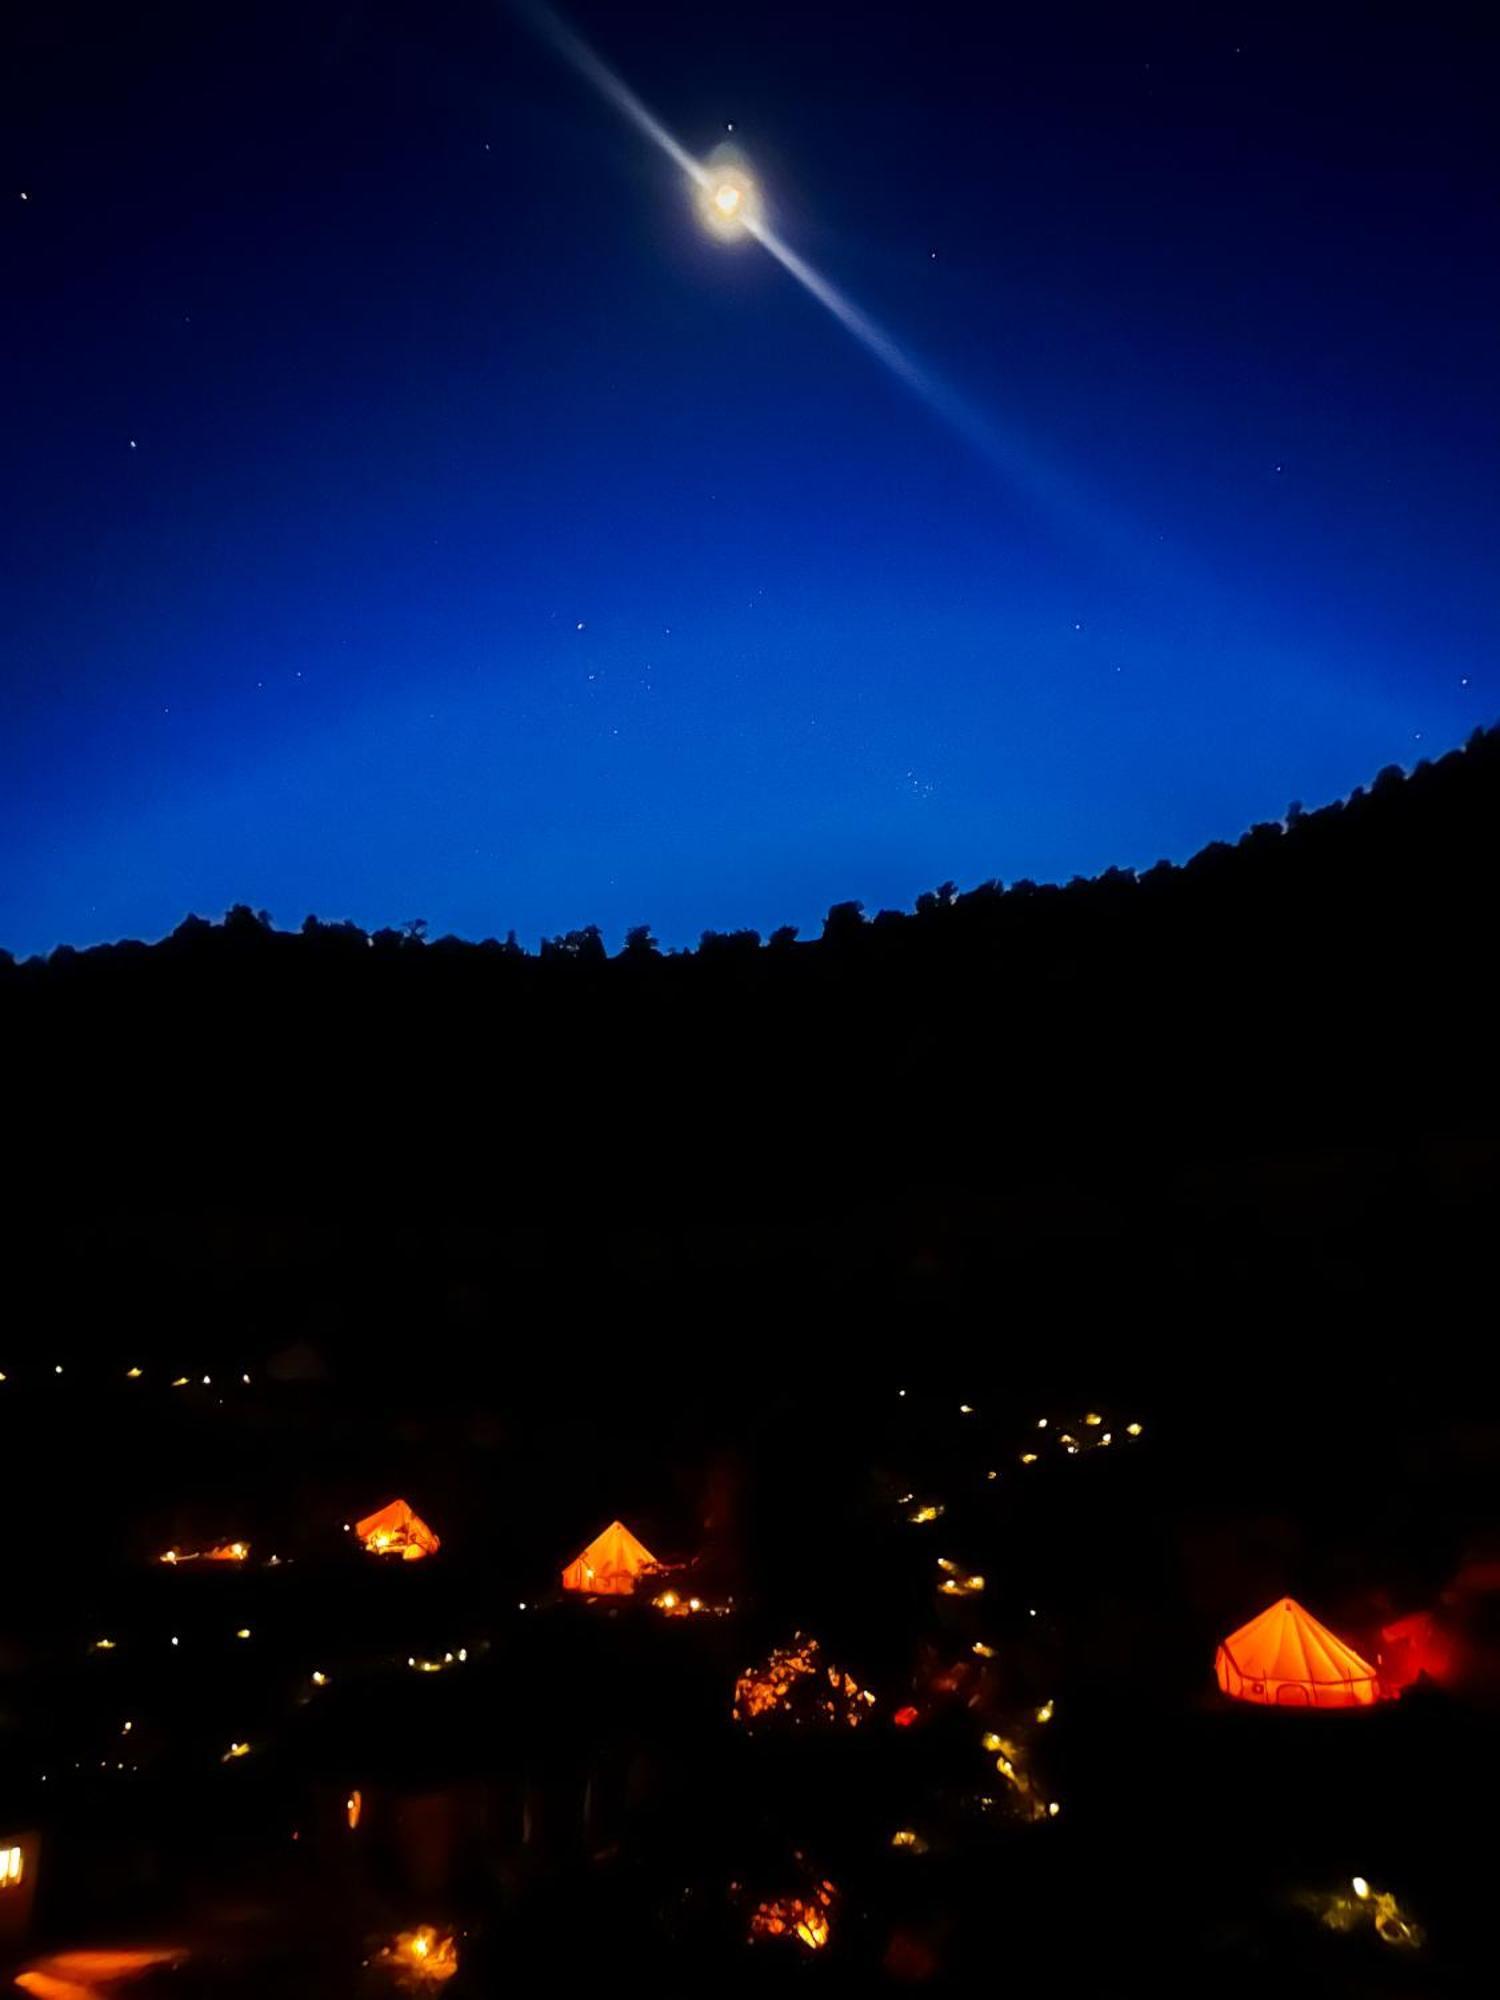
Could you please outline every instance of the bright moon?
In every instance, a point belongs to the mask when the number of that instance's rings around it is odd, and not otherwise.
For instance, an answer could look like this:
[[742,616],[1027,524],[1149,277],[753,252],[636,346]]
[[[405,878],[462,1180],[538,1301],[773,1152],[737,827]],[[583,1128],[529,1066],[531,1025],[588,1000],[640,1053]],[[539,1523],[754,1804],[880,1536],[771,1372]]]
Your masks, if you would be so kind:
[[698,190],[699,217],[712,234],[727,241],[755,231],[760,220],[760,202],[755,182],[741,164],[738,157],[722,147],[709,162]]

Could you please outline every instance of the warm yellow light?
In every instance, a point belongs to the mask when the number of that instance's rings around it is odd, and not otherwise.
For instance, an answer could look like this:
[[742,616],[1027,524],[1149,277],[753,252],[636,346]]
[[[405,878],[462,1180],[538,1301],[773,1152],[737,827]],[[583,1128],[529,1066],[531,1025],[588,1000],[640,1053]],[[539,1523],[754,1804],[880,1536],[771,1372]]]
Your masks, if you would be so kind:
[[314,1670],[311,1675],[312,1685],[320,1688],[326,1686],[328,1682],[328,1676],[320,1670]]
[[986,1732],[981,1740],[983,1748],[988,1752],[994,1753],[1000,1750],[1002,1745],[1002,1739],[994,1732]]
[[239,1628],[235,1635],[238,1640],[248,1640],[251,1636],[251,1632],[250,1628]]
[[1020,1462],[1024,1465],[1034,1464],[1037,1460],[1037,1454],[1030,1452],[1020,1454]]
[[440,1934],[431,1926],[422,1926],[413,1932],[399,1934],[379,1955],[382,1961],[417,1977],[424,1985],[444,1982],[457,1972],[459,1963],[456,1942],[452,1935]]
[[1049,1803],[1047,1810],[1049,1817],[1056,1817],[1060,1812],[1060,1804],[1055,1801]]
[[1351,1885],[1357,1898],[1363,1900],[1368,1898],[1370,1894],[1370,1888],[1366,1879],[1355,1875]]
[[1036,1712],[1037,1723],[1044,1724],[1050,1721],[1054,1713],[1054,1702],[1049,1698]]
[[350,1830],[357,1829],[361,1817],[363,1804],[361,1791],[357,1788],[352,1790],[348,1796],[345,1809],[347,1824]]
[[1091,1412],[1085,1415],[1084,1422],[1086,1426],[1099,1426],[1102,1422],[1102,1418],[1100,1414]]
[[113,1639],[106,1637],[101,1637],[94,1642],[94,1649],[101,1651],[115,1650],[116,1643]]
[[249,1754],[250,1746],[248,1742],[232,1742],[221,1761],[226,1762],[239,1759]]
[[982,1641],[975,1641],[972,1647],[972,1652],[977,1656],[984,1659],[994,1658],[994,1647]]
[[1138,1437],[1142,1432],[1142,1425],[1138,1422],[1133,1422],[1126,1426],[1128,1435],[1132,1437]]
[[700,218],[711,232],[723,238],[740,237],[755,228],[760,218],[760,204],[757,190],[752,179],[734,159],[721,157],[709,165],[705,176],[698,184],[698,202]]
[[133,1366],[126,1371],[128,1379],[139,1379],[143,1372],[139,1366]]

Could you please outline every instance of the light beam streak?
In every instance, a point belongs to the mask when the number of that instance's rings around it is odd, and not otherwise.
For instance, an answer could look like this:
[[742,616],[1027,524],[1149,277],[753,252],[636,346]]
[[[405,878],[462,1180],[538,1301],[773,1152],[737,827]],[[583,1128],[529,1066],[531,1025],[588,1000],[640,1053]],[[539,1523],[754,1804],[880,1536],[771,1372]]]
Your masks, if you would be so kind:
[[[1181,588],[1184,579],[1167,577],[1162,548],[1129,529],[1077,485],[904,351],[897,341],[791,247],[759,214],[746,214],[740,225],[874,358],[1000,474],[1006,483],[1065,527],[1088,540],[1140,583],[1147,579]],[[693,157],[629,87],[540,0],[515,0],[516,8],[540,37],[700,190],[706,194],[714,179],[708,167]]]

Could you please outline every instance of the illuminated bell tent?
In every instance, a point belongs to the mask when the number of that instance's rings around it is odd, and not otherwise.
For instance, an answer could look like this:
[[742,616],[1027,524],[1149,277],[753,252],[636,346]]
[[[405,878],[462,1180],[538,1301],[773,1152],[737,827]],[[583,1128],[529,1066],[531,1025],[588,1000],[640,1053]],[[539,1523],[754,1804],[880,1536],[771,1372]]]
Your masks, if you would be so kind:
[[1267,1705],[1332,1709],[1370,1706],[1379,1699],[1378,1671],[1291,1598],[1283,1598],[1226,1638],[1216,1651],[1215,1672],[1221,1690],[1237,1700]]
[[562,1586],[567,1590],[598,1595],[632,1594],[640,1578],[657,1567],[657,1558],[617,1519],[598,1535],[562,1572]]
[[355,1533],[368,1552],[378,1555],[399,1555],[403,1560],[412,1561],[437,1553],[441,1540],[403,1499],[397,1499],[356,1523]]

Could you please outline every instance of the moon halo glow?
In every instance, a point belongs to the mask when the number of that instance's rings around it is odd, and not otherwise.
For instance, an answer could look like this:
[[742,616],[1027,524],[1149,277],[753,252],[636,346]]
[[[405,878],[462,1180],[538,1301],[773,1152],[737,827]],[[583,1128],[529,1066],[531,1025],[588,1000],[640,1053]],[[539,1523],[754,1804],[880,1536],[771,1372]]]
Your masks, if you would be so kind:
[[762,208],[756,183],[734,150],[720,147],[706,163],[699,176],[693,176],[693,186],[700,220],[711,234],[726,241],[759,234],[763,224]]

